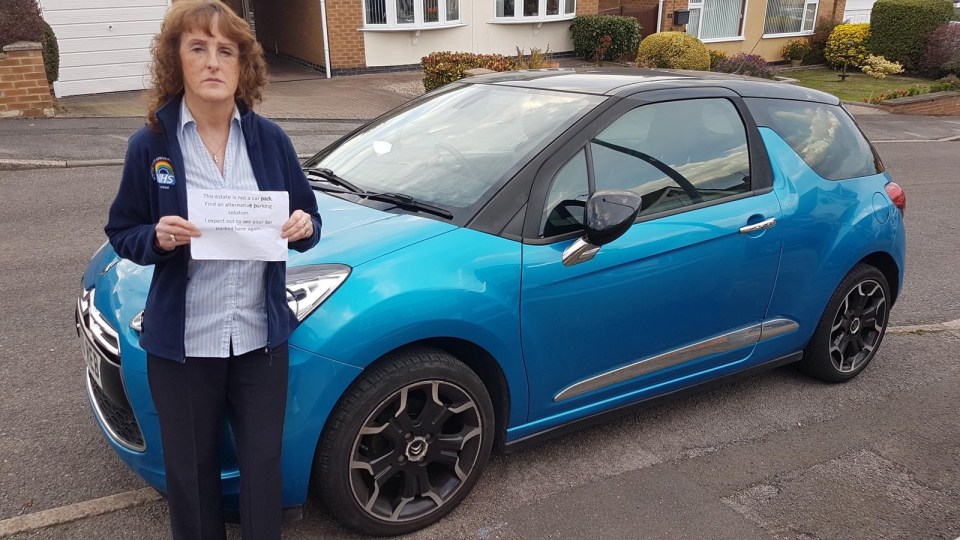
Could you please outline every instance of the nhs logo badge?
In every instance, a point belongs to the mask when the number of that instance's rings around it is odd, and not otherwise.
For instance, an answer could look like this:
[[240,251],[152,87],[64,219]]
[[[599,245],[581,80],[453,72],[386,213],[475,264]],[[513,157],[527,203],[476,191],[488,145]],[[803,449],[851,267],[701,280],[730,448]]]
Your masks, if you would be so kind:
[[165,157],[158,157],[153,161],[152,168],[152,173],[153,177],[158,184],[162,186],[171,186],[175,185],[176,181],[173,167],[169,159]]

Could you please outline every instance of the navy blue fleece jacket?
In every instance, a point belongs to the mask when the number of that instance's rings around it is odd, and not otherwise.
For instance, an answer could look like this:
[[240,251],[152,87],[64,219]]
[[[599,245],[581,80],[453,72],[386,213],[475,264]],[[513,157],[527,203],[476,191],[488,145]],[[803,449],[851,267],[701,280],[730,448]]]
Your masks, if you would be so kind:
[[[176,132],[182,95],[165,104],[157,113],[162,129],[156,131],[147,126],[136,132],[129,140],[122,177],[117,195],[111,207],[105,231],[114,250],[122,257],[141,265],[155,265],[144,313],[140,346],[156,356],[184,362],[185,297],[188,279],[189,246],[181,246],[169,252],[160,252],[154,248],[156,224],[162,216],[177,215],[187,219],[187,195],[183,159]],[[278,125],[239,105],[241,116],[241,125],[253,171],[261,191],[289,191],[290,213],[299,209],[309,214],[313,222],[313,237],[289,243],[290,248],[303,252],[315,246],[320,237],[321,222],[314,194],[302,170],[291,141]],[[284,344],[297,321],[286,302],[285,281],[286,266],[284,262],[269,262],[265,271],[266,303],[268,326],[268,349]]]

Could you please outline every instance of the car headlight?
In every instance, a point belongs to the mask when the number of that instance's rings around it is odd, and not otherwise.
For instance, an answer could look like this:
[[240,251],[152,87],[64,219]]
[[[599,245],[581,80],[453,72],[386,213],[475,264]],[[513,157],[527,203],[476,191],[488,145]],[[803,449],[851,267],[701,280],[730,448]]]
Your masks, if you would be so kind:
[[[298,321],[302,321],[328,298],[346,279],[350,273],[350,267],[339,264],[322,264],[292,267],[287,269],[286,280],[286,299],[289,307],[296,315]],[[143,310],[132,319],[130,327],[137,332],[142,332]]]
[[287,302],[292,311],[296,314],[298,321],[302,321],[328,298],[346,279],[351,271],[350,267],[339,264],[321,264],[292,267],[287,269],[286,284]]

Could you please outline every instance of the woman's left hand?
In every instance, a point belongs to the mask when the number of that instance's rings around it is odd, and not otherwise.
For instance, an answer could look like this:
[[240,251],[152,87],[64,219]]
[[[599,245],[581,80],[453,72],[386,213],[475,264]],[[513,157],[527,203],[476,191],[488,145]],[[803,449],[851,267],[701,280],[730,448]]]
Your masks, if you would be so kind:
[[281,238],[288,240],[289,242],[293,242],[312,237],[313,233],[313,223],[310,215],[298,209],[294,211],[282,227],[282,231]]

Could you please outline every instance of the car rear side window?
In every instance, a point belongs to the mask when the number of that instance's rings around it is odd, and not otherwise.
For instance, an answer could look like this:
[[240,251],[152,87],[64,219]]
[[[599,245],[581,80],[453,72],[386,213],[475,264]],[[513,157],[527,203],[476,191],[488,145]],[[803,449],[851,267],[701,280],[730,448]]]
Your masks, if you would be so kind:
[[882,165],[869,143],[846,111],[839,106],[821,103],[763,98],[745,99],[758,125],[770,128],[780,135],[817,174],[828,180],[840,180],[876,174],[883,171]]

